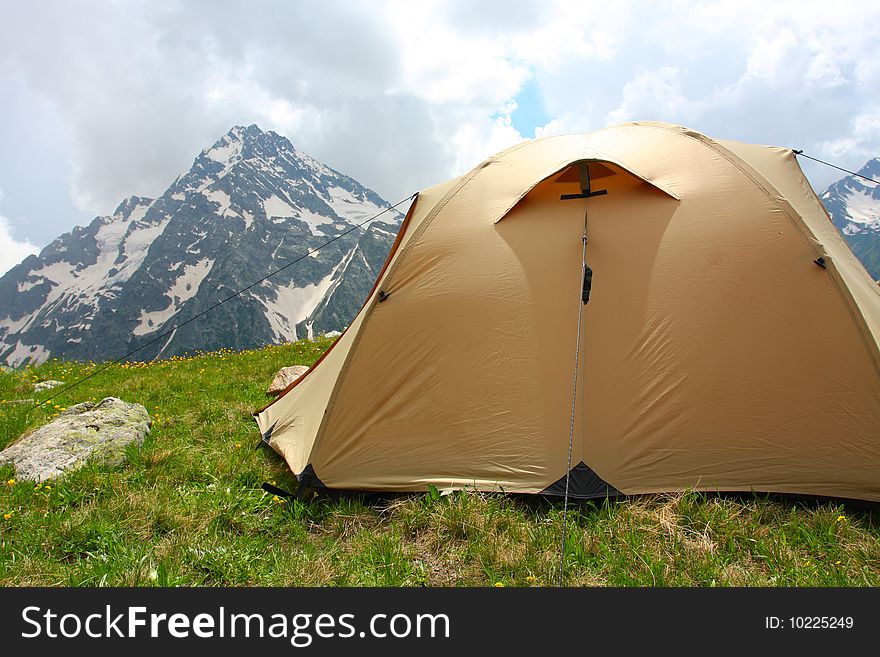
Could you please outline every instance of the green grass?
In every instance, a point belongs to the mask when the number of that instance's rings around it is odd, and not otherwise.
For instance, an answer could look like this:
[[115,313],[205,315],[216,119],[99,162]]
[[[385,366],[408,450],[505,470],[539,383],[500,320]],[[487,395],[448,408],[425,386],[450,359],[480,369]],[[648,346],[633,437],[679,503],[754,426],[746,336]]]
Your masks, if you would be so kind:
[[[51,378],[71,382],[98,370],[96,365],[54,361],[0,377],[0,448],[69,405],[110,395],[145,404],[155,422],[143,448],[129,450],[129,463],[119,469],[89,465],[44,487],[21,481],[6,483],[14,477],[10,465],[0,469],[0,585],[143,586],[205,585],[468,586],[535,586],[556,584],[562,521],[562,503],[538,497],[467,492],[400,495],[317,494],[305,500],[277,501],[259,488],[267,480],[291,491],[297,486],[284,462],[262,446],[250,412],[266,403],[265,387],[280,366],[314,362],[330,341],[304,342],[239,353],[223,352],[152,363],[115,365],[43,407],[9,402],[27,398],[46,399],[59,389],[34,395],[32,382]],[[637,497],[610,503],[575,505],[569,511],[565,582],[576,586],[880,586],[880,530],[877,510],[848,508],[835,503],[803,503],[767,496],[720,496],[686,493]]]

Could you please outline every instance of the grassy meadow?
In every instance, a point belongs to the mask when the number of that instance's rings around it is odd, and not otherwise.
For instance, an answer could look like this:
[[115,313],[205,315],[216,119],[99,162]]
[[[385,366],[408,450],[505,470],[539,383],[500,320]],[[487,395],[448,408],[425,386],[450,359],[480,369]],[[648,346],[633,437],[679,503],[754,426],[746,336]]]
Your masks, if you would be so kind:
[[[280,366],[313,363],[331,341],[320,339],[237,353],[226,351],[155,362],[116,364],[42,407],[16,400],[47,399],[60,389],[34,394],[32,383],[52,378],[70,383],[99,369],[96,364],[53,361],[0,376],[0,449],[72,404],[112,396],[145,405],[154,421],[143,448],[129,450],[129,464],[115,468],[90,465],[45,485],[15,480],[11,465],[0,468],[0,585],[97,586],[311,586],[543,586],[556,584],[563,503],[538,497],[460,492],[451,494],[365,495],[318,492],[302,500],[279,499],[260,490],[264,481],[292,491],[297,485],[283,461],[260,443],[251,412],[268,402],[264,390]],[[877,509],[852,508],[833,502],[804,502],[770,496],[719,496],[685,493],[570,506],[564,583],[575,586],[880,586],[880,514]]]

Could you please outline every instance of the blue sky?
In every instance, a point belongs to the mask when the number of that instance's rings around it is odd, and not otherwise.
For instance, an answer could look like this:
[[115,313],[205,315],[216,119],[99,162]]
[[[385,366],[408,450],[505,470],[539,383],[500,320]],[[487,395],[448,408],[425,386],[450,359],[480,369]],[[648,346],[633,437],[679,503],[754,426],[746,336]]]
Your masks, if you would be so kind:
[[[33,3],[0,0],[0,271],[74,226],[111,212],[126,195],[158,196],[200,151],[237,124],[256,124],[288,136],[296,147],[363,182],[392,202],[469,169],[487,156],[532,136],[594,130],[626,120],[662,120],[684,124],[715,137],[793,147],[853,169],[880,151],[880,3],[773,2],[593,2],[589,0],[500,1],[426,0],[420,3],[339,1],[309,2],[206,0],[44,1]],[[839,177],[840,173],[807,163],[804,170],[817,191]]]
[[525,82],[513,100],[517,107],[510,115],[512,127],[523,136],[527,138],[534,138],[536,129],[548,123],[551,118],[545,111],[543,98],[537,82],[532,78]]

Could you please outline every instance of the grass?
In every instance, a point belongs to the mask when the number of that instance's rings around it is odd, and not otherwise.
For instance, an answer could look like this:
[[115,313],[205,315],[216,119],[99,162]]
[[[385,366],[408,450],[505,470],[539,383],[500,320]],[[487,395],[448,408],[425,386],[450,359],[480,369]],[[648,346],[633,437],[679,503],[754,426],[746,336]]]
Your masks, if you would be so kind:
[[[291,491],[297,487],[284,462],[262,446],[250,412],[266,403],[265,387],[280,366],[313,363],[330,343],[319,339],[237,353],[226,351],[152,363],[115,365],[42,407],[11,402],[21,399],[46,399],[60,389],[34,394],[33,382],[50,378],[71,382],[98,370],[95,364],[53,361],[0,376],[0,449],[72,404],[112,396],[144,404],[155,422],[143,448],[129,450],[129,464],[116,468],[89,465],[45,486],[15,480],[11,466],[0,469],[0,585],[101,586],[327,585],[340,586],[538,586],[556,584],[562,523],[562,503],[544,498],[463,491],[446,496],[429,493],[391,496],[320,493],[303,500],[276,499],[259,488],[266,480]],[[849,508],[835,503],[806,503],[768,496],[716,496],[692,492],[641,497],[570,507],[565,567],[565,584],[577,586],[880,586],[880,532],[878,510]]]

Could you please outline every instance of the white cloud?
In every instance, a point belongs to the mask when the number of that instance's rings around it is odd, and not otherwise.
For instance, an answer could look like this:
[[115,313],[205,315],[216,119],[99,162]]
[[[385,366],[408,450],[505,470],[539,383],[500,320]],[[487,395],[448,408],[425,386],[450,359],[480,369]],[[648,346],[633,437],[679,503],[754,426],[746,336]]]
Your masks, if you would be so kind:
[[[35,254],[39,253],[39,247],[27,241],[18,241],[12,237],[10,223],[8,219],[0,214],[0,276],[2,276],[29,255]],[[4,194],[2,189],[0,189],[0,203],[4,198]]]
[[9,221],[0,214],[0,277],[29,255],[35,254],[39,253],[39,247],[27,241],[18,241],[12,237]]
[[880,140],[880,110],[875,110],[858,115],[853,119],[847,136],[834,140],[822,142],[818,146],[822,154],[832,158],[839,159],[854,152],[864,159],[879,156],[875,146]]
[[511,124],[512,103],[528,80],[540,91],[548,121],[535,135],[592,130],[627,119],[670,120],[725,138],[786,145],[837,157],[843,166],[856,167],[880,150],[876,109],[880,104],[880,4],[838,0],[830,11],[827,4],[800,0],[713,2],[686,0],[664,3],[569,0],[428,0],[416,3],[323,0],[319,2],[193,0],[186,2],[134,0],[124,3],[11,3],[0,27],[0,79],[8,70],[53,104],[63,119],[71,150],[70,185],[78,206],[103,215],[129,194],[157,195],[205,147],[235,124],[257,123],[289,137],[295,146],[364,182],[391,201],[462,172],[524,138]]
[[511,102],[506,105],[496,117],[485,117],[481,120],[475,120],[463,123],[454,132],[452,138],[456,159],[453,167],[456,171],[463,172],[468,170],[485,159],[514,144],[523,141],[524,137],[511,125],[511,114],[516,108],[516,104]]
[[699,104],[685,97],[681,87],[682,72],[674,66],[666,66],[659,69],[641,72],[623,86],[621,104],[607,115],[607,124],[614,124],[629,120],[637,120],[647,116],[660,120],[672,120],[682,123],[690,123],[699,111]]

